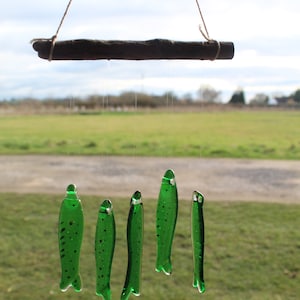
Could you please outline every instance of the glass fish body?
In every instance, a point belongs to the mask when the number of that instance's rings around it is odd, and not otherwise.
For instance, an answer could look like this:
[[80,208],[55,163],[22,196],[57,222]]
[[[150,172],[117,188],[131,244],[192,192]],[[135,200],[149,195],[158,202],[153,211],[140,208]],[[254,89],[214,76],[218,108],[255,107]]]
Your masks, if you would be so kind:
[[67,188],[66,195],[61,205],[59,219],[59,227],[58,231],[59,247],[61,266],[61,276],[60,289],[65,292],[71,285],[77,293],[81,290],[81,280],[79,272],[79,262],[83,231],[83,214],[81,202],[77,195],[76,187],[74,184],[70,184]]
[[192,213],[192,237],[193,247],[194,269],[194,274],[193,287],[198,288],[199,292],[202,293],[205,291],[204,272],[203,266],[204,260],[204,225],[203,210],[204,196],[196,190],[193,194]]
[[104,300],[110,300],[111,298],[110,280],[111,270],[112,263],[115,245],[115,221],[114,217],[112,204],[110,200],[104,200],[99,209],[97,223],[96,227],[95,242],[95,249],[96,271],[96,293],[98,296],[102,296]]
[[130,202],[130,209],[128,217],[127,228],[127,234],[128,256],[128,262],[126,278],[123,290],[121,296],[121,300],[127,300],[130,296],[131,292],[132,293],[137,296],[140,295],[140,289],[141,269],[142,259],[143,237],[143,225],[144,221],[143,212],[143,207],[141,195],[140,191],[136,191],[133,195]]
[[164,175],[162,179],[158,202],[157,206],[156,219],[157,252],[156,267],[156,271],[159,272],[163,271],[165,274],[170,275],[172,272],[171,254],[172,246],[176,224],[178,212],[178,196],[177,189],[174,172],[171,170],[167,170]]

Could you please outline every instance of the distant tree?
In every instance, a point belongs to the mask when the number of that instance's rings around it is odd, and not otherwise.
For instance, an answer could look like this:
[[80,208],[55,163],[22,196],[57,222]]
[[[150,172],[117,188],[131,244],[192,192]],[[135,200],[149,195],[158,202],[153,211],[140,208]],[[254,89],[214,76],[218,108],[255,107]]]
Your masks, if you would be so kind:
[[220,98],[221,92],[216,90],[212,87],[209,85],[202,85],[199,89],[197,93],[198,95],[198,100],[202,102],[211,103],[213,103],[220,102]]
[[250,104],[255,105],[264,105],[268,104],[269,100],[269,96],[263,93],[259,93],[257,94],[250,100]]
[[291,97],[295,102],[300,103],[300,89],[297,89],[291,96]]
[[235,91],[231,97],[230,101],[229,99],[229,104],[240,104],[244,105],[245,103],[245,98],[244,91],[241,89],[237,89],[239,90]]
[[192,94],[191,93],[187,93],[183,95],[181,99],[183,101],[181,102],[190,103],[194,100],[193,99]]
[[172,105],[178,101],[178,99],[174,92],[170,91],[168,91],[164,93],[161,97],[163,101],[161,102],[166,104],[166,106],[168,106]]

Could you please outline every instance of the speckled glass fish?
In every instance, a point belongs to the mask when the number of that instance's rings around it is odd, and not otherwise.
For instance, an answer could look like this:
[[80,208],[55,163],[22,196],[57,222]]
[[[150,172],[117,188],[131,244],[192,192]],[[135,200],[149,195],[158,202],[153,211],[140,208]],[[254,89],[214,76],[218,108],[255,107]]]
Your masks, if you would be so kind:
[[59,219],[59,232],[58,230],[59,247],[61,266],[61,275],[60,290],[65,291],[72,286],[76,292],[81,292],[81,280],[79,272],[79,262],[83,231],[83,214],[81,202],[77,195],[76,187],[74,184],[70,184],[67,188],[65,197],[61,205]]
[[192,237],[193,247],[194,269],[194,274],[193,287],[198,288],[199,292],[201,293],[205,292],[204,271],[203,262],[204,264],[204,223],[203,212],[204,196],[200,193],[195,190],[193,194],[192,213]]
[[164,175],[162,179],[158,202],[157,206],[156,219],[157,252],[156,267],[156,271],[159,272],[163,271],[165,274],[170,275],[172,271],[171,255],[173,239],[176,225],[178,210],[178,196],[177,189],[174,172],[171,170],[167,170]]
[[99,209],[97,223],[96,227],[95,242],[95,249],[96,271],[96,293],[98,296],[102,296],[104,300],[110,300],[111,298],[110,280],[111,270],[112,263],[115,245],[115,238],[116,234],[115,229],[115,221],[114,217],[112,204],[110,200],[104,200]]
[[128,262],[126,278],[123,290],[121,296],[121,300],[126,300],[130,297],[131,293],[139,297],[140,293],[141,267],[142,261],[143,235],[143,207],[141,193],[137,190],[133,195],[130,202],[130,209],[128,217],[127,230],[128,259]]

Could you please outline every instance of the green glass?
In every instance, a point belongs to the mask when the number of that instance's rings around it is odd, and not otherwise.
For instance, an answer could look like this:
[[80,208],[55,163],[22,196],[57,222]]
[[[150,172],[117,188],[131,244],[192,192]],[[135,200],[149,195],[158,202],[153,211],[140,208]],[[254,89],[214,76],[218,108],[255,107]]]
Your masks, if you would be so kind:
[[198,288],[199,292],[201,293],[205,292],[204,271],[203,262],[204,264],[204,224],[203,211],[204,197],[199,191],[194,191],[193,195],[192,212],[192,237],[193,247],[194,269],[194,274],[193,287]]
[[167,170],[164,175],[162,179],[158,202],[157,206],[156,219],[157,252],[156,269],[157,273],[162,271],[169,276],[172,272],[171,253],[178,212],[178,196],[177,189],[174,172],[171,170]]
[[137,190],[133,195],[130,202],[130,209],[128,217],[127,228],[127,234],[128,256],[128,262],[126,278],[123,290],[121,296],[121,300],[125,300],[129,298],[131,293],[137,296],[141,295],[140,294],[140,287],[141,269],[142,259],[143,237],[143,225],[144,221],[143,214],[143,207],[141,193]]
[[116,233],[115,226],[115,222],[112,204],[110,200],[104,200],[99,209],[97,223],[96,227],[95,242],[95,249],[96,271],[96,293],[98,296],[102,296],[104,300],[110,300],[111,298],[110,280],[111,270],[112,263],[115,245],[115,239]]
[[65,197],[61,205],[59,219],[59,227],[58,231],[59,247],[61,266],[61,275],[60,290],[65,291],[72,286],[76,292],[81,292],[81,280],[79,272],[79,262],[83,231],[83,222],[84,224],[81,202],[77,195],[76,187],[74,184],[70,184],[67,188]]

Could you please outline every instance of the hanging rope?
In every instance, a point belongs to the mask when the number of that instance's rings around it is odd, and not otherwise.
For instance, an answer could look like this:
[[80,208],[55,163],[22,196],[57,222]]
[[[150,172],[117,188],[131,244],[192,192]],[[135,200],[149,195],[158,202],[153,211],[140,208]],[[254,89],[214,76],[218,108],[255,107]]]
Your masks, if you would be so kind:
[[[217,59],[220,53],[221,47],[220,42],[219,42],[216,40],[210,38],[206,24],[201,10],[200,5],[198,1],[199,0],[196,0],[196,2],[200,16],[202,24],[199,24],[199,29],[202,35],[208,42],[212,42],[217,43],[218,48],[217,49],[215,57],[211,60],[213,60]],[[203,24],[203,29],[202,27]]]
[[199,29],[204,38],[208,41],[211,41],[211,37],[210,39],[209,35],[205,21],[199,4],[198,0],[196,0],[196,2],[198,9],[201,19],[204,29],[203,31],[201,24],[199,25]]
[[54,36],[51,39],[52,43],[51,44],[51,48],[48,60],[51,61],[53,56],[53,52],[56,40],[61,27],[67,14],[69,9],[72,2],[72,0],[70,0],[66,8],[62,18],[60,22],[56,32]]

